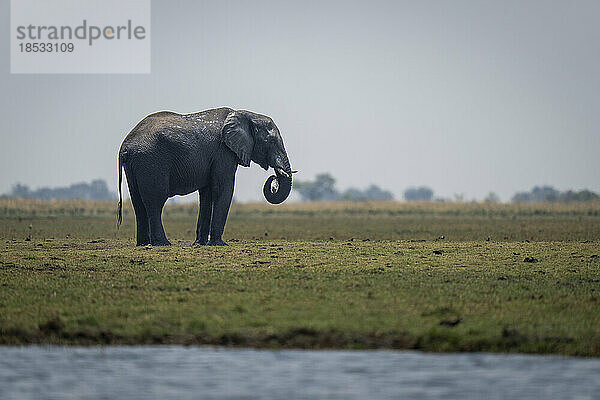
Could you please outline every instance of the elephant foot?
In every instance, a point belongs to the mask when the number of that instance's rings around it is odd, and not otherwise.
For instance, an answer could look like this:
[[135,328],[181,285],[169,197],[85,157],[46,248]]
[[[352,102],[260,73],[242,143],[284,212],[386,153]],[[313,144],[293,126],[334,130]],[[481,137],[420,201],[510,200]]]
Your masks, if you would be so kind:
[[193,244],[191,245],[194,246],[203,246],[208,244],[207,241],[208,240],[195,240]]
[[151,241],[146,241],[148,242],[137,242],[136,246],[141,247],[139,246],[144,246],[152,244],[149,242]]
[[208,241],[207,245],[212,246],[227,246],[227,243],[220,239],[216,240],[212,240],[212,239]]

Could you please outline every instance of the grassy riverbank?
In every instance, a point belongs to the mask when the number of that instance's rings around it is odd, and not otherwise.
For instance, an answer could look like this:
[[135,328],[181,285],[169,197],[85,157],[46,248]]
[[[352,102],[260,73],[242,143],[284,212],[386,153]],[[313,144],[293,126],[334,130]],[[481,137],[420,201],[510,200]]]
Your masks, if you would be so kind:
[[5,200],[0,202],[0,344],[32,343],[92,344],[101,343],[169,343],[214,344],[266,347],[335,348],[412,348],[430,351],[495,351],[549,353],[589,356],[600,356],[600,205],[398,204],[307,204],[278,206],[234,204],[226,230],[227,248],[189,247],[194,238],[197,209],[192,206],[169,206],[165,211],[165,226],[173,248],[134,247],[134,219],[129,205],[122,230],[115,230],[114,204],[70,202],[43,203]]

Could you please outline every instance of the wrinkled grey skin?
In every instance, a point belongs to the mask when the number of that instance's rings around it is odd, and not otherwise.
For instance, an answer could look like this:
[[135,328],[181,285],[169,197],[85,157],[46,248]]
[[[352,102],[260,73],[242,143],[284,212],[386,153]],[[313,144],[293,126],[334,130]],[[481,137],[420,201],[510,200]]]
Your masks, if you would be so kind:
[[150,244],[155,246],[170,245],[163,228],[161,217],[163,206],[168,198],[177,195],[184,195],[198,190],[200,201],[195,245],[226,245],[222,237],[234,189],[235,174],[238,164],[248,167],[252,160],[265,169],[274,167],[280,188],[280,195],[264,193],[268,200],[274,203],[282,202],[281,193],[288,194],[291,187],[291,167],[278,128],[269,117],[247,111],[218,108],[197,113],[183,115],[171,112],[160,112],[146,116],[124,139],[119,152],[119,201],[118,220],[120,225],[122,218],[122,197],[121,192],[122,170],[124,168],[136,217],[138,246]]

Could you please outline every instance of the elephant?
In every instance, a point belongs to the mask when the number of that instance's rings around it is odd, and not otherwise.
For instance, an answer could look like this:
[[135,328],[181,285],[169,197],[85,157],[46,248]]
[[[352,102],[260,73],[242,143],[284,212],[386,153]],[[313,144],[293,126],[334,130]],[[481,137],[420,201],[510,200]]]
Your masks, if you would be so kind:
[[292,172],[286,151],[278,128],[270,117],[245,110],[235,110],[223,107],[190,114],[182,114],[166,111],[157,112],[146,117],[135,126],[122,142],[118,155],[119,200],[117,214],[117,227],[122,223],[122,173],[124,169],[136,220],[136,245],[170,246],[162,224],[162,209],[167,199],[175,195],[184,195],[199,191],[199,209],[195,245],[226,245],[222,237],[234,190],[235,176],[238,165],[249,167],[251,160],[266,170],[272,166],[276,174],[268,178],[262,190],[268,202],[278,204],[288,198],[292,185]]

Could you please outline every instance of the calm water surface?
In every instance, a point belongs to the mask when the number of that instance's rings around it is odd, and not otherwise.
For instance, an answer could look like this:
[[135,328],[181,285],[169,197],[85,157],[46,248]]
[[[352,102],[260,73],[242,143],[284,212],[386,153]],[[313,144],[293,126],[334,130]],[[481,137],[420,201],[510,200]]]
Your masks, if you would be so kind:
[[176,398],[181,399],[354,399],[551,399],[600,399],[600,359],[588,359],[545,356],[483,354],[439,354],[392,351],[297,351],[241,350],[205,347],[163,346],[128,346],[86,347],[28,346],[24,347],[0,347],[0,399],[118,399]]

